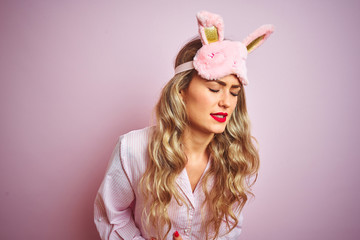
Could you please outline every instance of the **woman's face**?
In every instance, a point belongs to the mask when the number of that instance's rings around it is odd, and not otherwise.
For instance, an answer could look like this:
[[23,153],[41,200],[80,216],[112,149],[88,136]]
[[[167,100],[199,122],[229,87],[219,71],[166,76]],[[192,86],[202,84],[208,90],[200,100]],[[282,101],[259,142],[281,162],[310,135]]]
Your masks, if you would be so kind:
[[181,91],[181,95],[186,105],[186,110],[190,123],[190,127],[192,131],[198,131],[209,134],[219,133],[223,132],[236,106],[239,92],[241,88],[238,78],[233,75],[229,75],[218,80],[210,81],[203,78],[196,74],[192,79],[187,89]]

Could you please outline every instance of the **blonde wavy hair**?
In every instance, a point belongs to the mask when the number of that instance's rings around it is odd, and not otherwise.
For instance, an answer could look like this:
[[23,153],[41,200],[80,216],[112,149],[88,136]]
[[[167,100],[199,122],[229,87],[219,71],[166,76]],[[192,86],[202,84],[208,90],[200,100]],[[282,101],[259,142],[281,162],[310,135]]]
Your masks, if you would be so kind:
[[[183,101],[180,96],[180,91],[187,88],[196,70],[190,70],[175,75],[162,90],[160,98],[156,106],[157,125],[150,137],[148,146],[149,162],[141,181],[140,187],[146,201],[142,217],[143,224],[148,232],[152,229],[157,230],[157,239],[165,239],[169,233],[172,224],[167,212],[170,201],[173,197],[179,204],[186,204],[185,199],[178,192],[175,181],[179,173],[184,169],[187,162],[186,157],[183,151],[181,141],[183,132],[188,125],[188,119]],[[216,134],[208,146],[212,161],[211,166],[203,178],[203,189],[206,198],[202,208],[212,216],[204,224],[206,231],[206,239],[208,239],[210,231],[214,232],[213,240],[219,236],[220,226],[224,220],[230,231],[238,224],[238,217],[235,212],[241,211],[248,199],[251,194],[251,186],[256,182],[259,165],[259,158],[258,151],[254,145],[250,130],[250,122],[247,112],[245,95],[243,86],[238,96],[237,105],[223,133]],[[175,61],[175,67],[194,58],[197,51],[202,45],[200,39],[193,39],[180,50]],[[211,176],[216,183],[209,192],[206,183]],[[167,231],[163,232],[164,227],[167,227]]]

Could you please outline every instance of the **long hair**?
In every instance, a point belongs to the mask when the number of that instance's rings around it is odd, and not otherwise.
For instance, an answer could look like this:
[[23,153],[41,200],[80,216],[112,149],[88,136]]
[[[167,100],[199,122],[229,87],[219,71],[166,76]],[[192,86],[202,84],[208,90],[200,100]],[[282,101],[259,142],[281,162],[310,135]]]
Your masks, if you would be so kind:
[[[144,207],[142,220],[146,230],[157,229],[157,239],[165,239],[171,228],[171,221],[166,211],[172,198],[180,204],[186,204],[186,202],[178,191],[175,182],[177,176],[185,167],[187,159],[183,151],[181,140],[184,130],[189,124],[184,102],[180,96],[180,91],[187,88],[196,70],[190,70],[175,75],[162,90],[160,98],[156,106],[156,114],[157,124],[150,137],[148,150],[149,160],[147,168],[141,180],[140,186],[146,202]],[[203,177],[203,190],[206,197],[202,207],[210,217],[204,225],[206,229],[206,238],[208,238],[210,231],[214,232],[213,239],[218,238],[220,226],[225,220],[230,232],[238,223],[238,217],[235,212],[240,212],[248,199],[248,195],[252,195],[250,187],[256,180],[259,164],[259,157],[258,152],[253,143],[250,131],[250,122],[247,112],[243,86],[238,97],[237,105],[223,133],[216,134],[208,146],[212,161],[211,167]],[[175,61],[175,67],[187,61],[191,61],[202,44],[200,39],[194,39],[189,42],[180,50]],[[207,182],[212,177],[215,183],[211,191],[207,190]],[[163,232],[164,226],[168,231]]]

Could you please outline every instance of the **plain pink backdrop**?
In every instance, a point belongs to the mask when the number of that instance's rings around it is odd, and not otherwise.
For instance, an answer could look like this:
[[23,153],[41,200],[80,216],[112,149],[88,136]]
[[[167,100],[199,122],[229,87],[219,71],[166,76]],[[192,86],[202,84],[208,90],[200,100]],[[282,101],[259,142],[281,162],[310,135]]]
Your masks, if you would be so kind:
[[263,23],[273,23],[277,29],[267,42],[248,57],[248,68],[250,85],[246,88],[249,112],[253,125],[253,133],[259,141],[262,165],[259,178],[254,190],[256,197],[246,207],[242,239],[251,240],[360,239],[360,191],[359,102],[359,65],[360,59],[359,42],[360,3],[356,1],[265,1],[131,1],[9,1],[0,1],[0,108],[1,112],[0,143],[0,239],[99,239],[92,219],[95,194],[101,182],[110,156],[118,136],[134,129],[145,127],[151,123],[152,110],[162,87],[173,75],[173,61],[177,52],[186,41],[197,34],[195,14],[200,10],[208,10],[222,15],[225,22],[225,37],[240,41]]

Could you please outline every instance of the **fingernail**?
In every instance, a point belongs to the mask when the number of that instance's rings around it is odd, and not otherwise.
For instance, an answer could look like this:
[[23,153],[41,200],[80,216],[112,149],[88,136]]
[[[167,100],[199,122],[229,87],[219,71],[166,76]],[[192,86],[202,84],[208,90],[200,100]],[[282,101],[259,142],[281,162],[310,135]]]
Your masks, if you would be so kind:
[[179,235],[178,231],[175,231],[174,234],[175,237],[179,237]]

